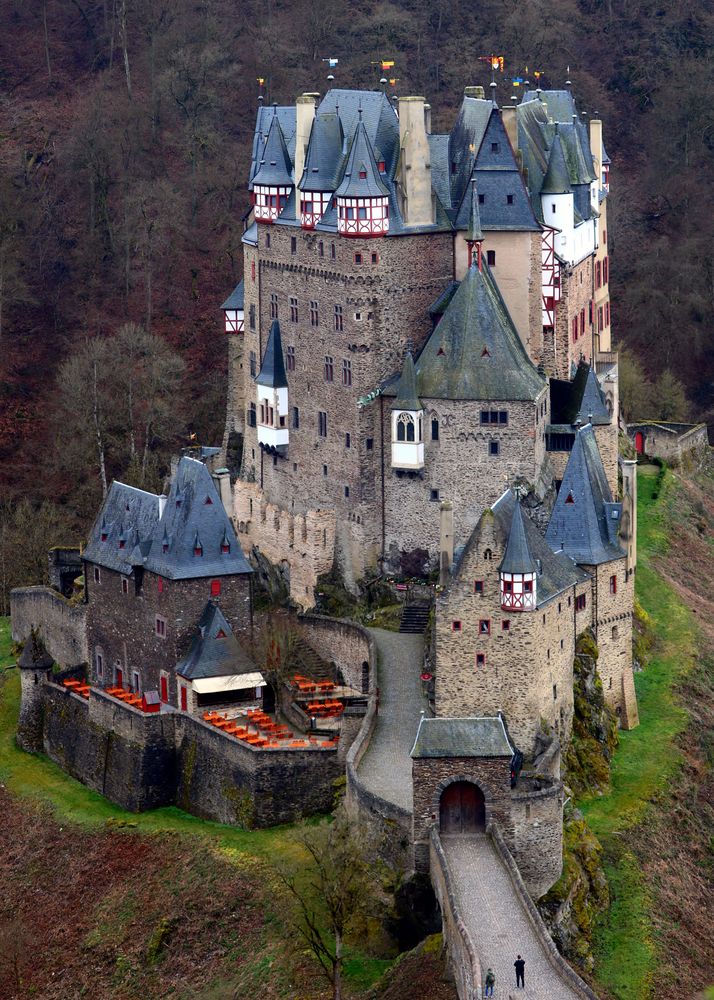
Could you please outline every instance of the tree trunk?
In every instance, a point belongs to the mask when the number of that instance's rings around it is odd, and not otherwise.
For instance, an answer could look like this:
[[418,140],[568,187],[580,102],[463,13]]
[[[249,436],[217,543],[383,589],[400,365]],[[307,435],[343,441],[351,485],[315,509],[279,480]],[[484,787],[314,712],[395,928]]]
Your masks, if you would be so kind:
[[44,0],[43,5],[43,26],[44,44],[46,61],[48,76],[48,82],[51,86],[52,80],[52,73],[50,56],[48,32],[47,21],[47,0]]
[[99,417],[98,370],[96,359],[93,363],[93,411],[98,457],[103,494],[105,499],[108,491],[104,446]]
[[333,964],[333,1000],[342,1000],[341,981],[342,953],[342,937],[339,931],[335,931],[335,956]]
[[120,32],[127,89],[130,99],[132,96],[130,69],[128,51],[127,23],[126,0],[121,0],[120,9]]

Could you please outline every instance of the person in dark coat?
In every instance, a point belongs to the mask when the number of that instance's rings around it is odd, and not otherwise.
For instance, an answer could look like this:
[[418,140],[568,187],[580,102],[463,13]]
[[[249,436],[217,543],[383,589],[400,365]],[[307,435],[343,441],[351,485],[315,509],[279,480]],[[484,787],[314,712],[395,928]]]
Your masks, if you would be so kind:
[[517,987],[525,988],[524,977],[525,961],[519,954],[514,964],[516,975],[516,985]]
[[488,968],[486,973],[485,980],[485,986],[484,997],[493,997],[493,990],[495,983],[495,975],[492,969]]

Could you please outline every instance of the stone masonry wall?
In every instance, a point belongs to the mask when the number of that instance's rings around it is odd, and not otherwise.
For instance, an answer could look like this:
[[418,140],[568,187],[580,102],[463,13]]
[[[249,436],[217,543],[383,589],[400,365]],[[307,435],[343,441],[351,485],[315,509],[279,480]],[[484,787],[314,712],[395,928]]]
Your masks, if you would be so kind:
[[303,615],[298,620],[306,642],[320,654],[321,658],[335,664],[349,686],[368,694],[363,685],[365,673],[368,685],[375,657],[374,643],[368,632],[361,626],[350,621],[335,619],[314,615]]
[[[484,514],[479,537],[469,545],[457,574],[436,601],[436,715],[450,717],[504,714],[511,736],[526,755],[532,752],[542,720],[557,732],[562,742],[567,744],[571,729],[573,709],[572,667],[576,632],[573,607],[574,590],[567,591],[532,612],[515,612],[501,609],[498,567],[503,555],[503,540],[496,535],[493,514]],[[483,593],[475,593],[474,580],[483,580]],[[476,654],[485,654],[485,665],[476,667]],[[481,631],[481,621],[489,622],[488,634]],[[460,631],[453,623],[460,622]]]
[[[634,573],[627,573],[625,557],[594,567],[586,567],[594,576],[593,597],[593,626],[599,651],[598,671],[602,679],[604,695],[607,703],[615,712],[622,727],[626,729],[635,727],[638,723],[638,717],[632,667],[632,611],[634,599]],[[615,593],[612,592],[612,580],[615,576]]]
[[[569,271],[561,270],[562,291],[557,313],[555,335],[555,377],[562,379],[569,379],[572,362],[577,363],[582,355],[586,360],[592,359],[593,327],[590,316],[590,306],[593,284],[593,258],[588,256]],[[577,341],[573,341],[572,330],[572,321],[576,316],[580,317],[583,310],[585,315],[585,333],[581,334],[579,324]]]
[[88,610],[85,604],[72,605],[59,593],[47,587],[36,586],[16,589],[11,592],[10,606],[12,639],[16,642],[25,642],[33,628],[38,631],[48,652],[58,664],[69,667],[89,662],[86,615]]
[[616,418],[611,424],[593,427],[594,434],[607,479],[614,499],[618,498],[618,469],[619,453],[618,430]]
[[427,846],[429,853],[429,866],[432,883],[442,917],[442,931],[444,942],[448,950],[448,959],[459,1000],[470,1000],[479,994],[482,974],[479,958],[462,917],[451,877],[449,867],[443,852],[438,833],[434,829]]

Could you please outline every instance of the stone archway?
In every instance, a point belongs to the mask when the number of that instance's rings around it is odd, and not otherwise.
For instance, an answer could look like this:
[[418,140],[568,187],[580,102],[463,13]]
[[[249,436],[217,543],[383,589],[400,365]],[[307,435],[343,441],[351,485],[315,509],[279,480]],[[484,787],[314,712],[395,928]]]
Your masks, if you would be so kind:
[[450,783],[442,792],[439,805],[440,829],[441,834],[460,833],[470,833],[485,829],[486,817],[485,796],[481,788],[472,782],[464,780]]

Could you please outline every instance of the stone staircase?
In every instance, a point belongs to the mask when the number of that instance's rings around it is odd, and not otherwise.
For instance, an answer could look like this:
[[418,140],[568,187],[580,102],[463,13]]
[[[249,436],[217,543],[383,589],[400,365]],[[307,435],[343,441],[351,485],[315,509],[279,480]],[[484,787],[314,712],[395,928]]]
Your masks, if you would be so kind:
[[405,604],[402,610],[399,629],[400,633],[417,634],[423,634],[427,626],[430,612],[430,604],[427,602],[412,602],[414,603]]
[[291,673],[297,673],[316,681],[321,680],[336,680],[334,668],[331,664],[320,657],[318,653],[301,638],[297,638],[291,654]]

